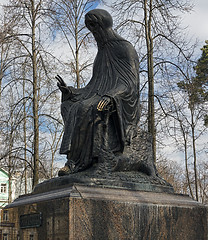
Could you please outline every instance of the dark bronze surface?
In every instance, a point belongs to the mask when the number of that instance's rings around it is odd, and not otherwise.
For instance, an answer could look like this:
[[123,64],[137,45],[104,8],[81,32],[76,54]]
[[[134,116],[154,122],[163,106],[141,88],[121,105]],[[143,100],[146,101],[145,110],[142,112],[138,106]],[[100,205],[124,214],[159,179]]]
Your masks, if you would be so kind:
[[101,172],[107,177],[106,173],[117,172],[142,172],[149,176],[158,177],[158,175],[154,164],[151,143],[152,145],[151,137],[138,128],[140,114],[139,91],[139,62],[137,54],[134,48],[131,44],[116,33],[112,28],[113,21],[109,13],[104,10],[96,9],[87,13],[85,17],[85,23],[87,27],[92,33],[97,43],[98,49],[97,55],[94,62],[92,78],[86,86],[80,89],[76,89],[72,87],[68,87],[62,78],[57,74],[58,86],[62,93],[62,98],[61,111],[65,127],[61,146],[60,153],[66,155],[68,159],[64,167],[59,172],[59,176],[74,174],[92,168],[93,177]]

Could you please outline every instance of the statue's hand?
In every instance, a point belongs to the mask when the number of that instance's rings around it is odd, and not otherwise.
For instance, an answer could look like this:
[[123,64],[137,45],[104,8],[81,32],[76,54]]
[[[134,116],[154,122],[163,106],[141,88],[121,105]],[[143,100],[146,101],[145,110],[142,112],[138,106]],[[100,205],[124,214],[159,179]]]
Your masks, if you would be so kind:
[[70,93],[70,90],[67,86],[63,79],[58,75],[54,77],[58,80],[57,85],[61,91],[61,92],[65,94]]
[[97,110],[99,111],[103,111],[107,109],[106,108],[109,104],[111,102],[111,98],[107,96],[106,96],[102,97],[102,98],[99,102],[97,106]]

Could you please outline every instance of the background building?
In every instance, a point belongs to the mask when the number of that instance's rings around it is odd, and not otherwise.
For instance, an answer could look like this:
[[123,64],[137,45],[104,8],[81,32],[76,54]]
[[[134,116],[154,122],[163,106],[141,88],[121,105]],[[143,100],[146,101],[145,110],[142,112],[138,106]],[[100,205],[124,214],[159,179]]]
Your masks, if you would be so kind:
[[[9,176],[7,172],[5,170],[1,169],[0,170],[0,240],[11,240],[15,238],[13,238],[14,228],[13,217],[12,217],[10,212],[7,210],[3,210],[4,207],[8,204],[9,194]],[[12,189],[12,200],[14,200],[15,196],[15,180],[16,179],[12,178],[11,191]]]

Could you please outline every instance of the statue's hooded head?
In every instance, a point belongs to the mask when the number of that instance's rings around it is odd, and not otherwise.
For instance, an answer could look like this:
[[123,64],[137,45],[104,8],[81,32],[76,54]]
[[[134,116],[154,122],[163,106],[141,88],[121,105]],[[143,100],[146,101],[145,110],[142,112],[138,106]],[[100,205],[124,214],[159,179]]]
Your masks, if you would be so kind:
[[102,9],[96,9],[89,11],[85,16],[85,23],[87,28],[94,34],[94,33],[98,33],[101,30],[106,30],[110,28],[112,28],[113,22],[111,15],[106,11]]
[[94,36],[96,41],[97,41],[98,47],[102,47],[103,45],[109,41],[115,40],[117,39],[121,39],[121,37],[116,34],[112,29],[113,21],[111,15],[106,11],[102,9],[96,9],[89,11],[85,16],[85,23],[87,28],[92,32]]

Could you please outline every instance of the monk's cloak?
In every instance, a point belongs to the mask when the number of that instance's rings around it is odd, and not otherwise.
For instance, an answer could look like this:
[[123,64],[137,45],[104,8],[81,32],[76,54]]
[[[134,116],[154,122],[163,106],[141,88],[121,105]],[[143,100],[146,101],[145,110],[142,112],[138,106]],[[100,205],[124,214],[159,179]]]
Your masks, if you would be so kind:
[[[69,154],[70,159],[74,165],[74,172],[82,170],[93,164],[94,159],[98,157],[100,148],[104,148],[108,151],[122,153],[125,145],[130,141],[132,133],[139,120],[139,73],[139,63],[137,54],[133,46],[127,41],[117,37],[115,39],[105,42],[102,46],[98,48],[98,52],[93,65],[93,74],[91,79],[85,87],[80,89],[69,87],[72,92],[72,96],[65,94],[62,95],[62,103],[61,108],[62,116],[64,121],[65,129],[60,150],[60,154]],[[98,102],[102,99],[103,96],[111,97],[112,107],[106,111],[100,112],[97,109]]]

